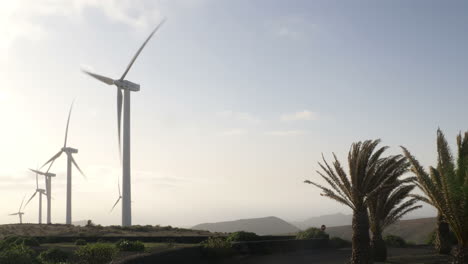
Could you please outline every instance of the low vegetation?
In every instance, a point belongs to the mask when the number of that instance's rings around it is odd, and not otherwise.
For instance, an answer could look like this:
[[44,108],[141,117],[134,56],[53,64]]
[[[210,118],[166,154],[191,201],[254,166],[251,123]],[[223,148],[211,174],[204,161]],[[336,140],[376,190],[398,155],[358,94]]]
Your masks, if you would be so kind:
[[243,241],[241,242],[251,241],[255,241],[259,240],[259,236],[256,234],[252,232],[240,231],[232,233],[227,237],[226,241],[231,242],[238,242]]
[[75,254],[80,264],[103,264],[108,263],[114,259],[117,255],[118,251],[116,247],[112,244],[98,243],[93,244],[89,244],[81,247],[76,250]]
[[140,241],[130,241],[125,239],[121,239],[115,243],[116,248],[120,251],[140,252],[143,252],[145,249],[145,245]]
[[42,264],[53,264],[66,263],[69,259],[71,254],[55,247],[52,248],[47,249],[49,250],[44,251],[39,254],[38,259]]
[[230,256],[234,254],[234,250],[232,247],[231,242],[227,241],[227,239],[226,238],[218,237],[210,237],[205,241],[201,243],[202,248],[203,252],[203,255],[208,258],[222,258]]
[[320,229],[318,228],[312,227],[297,233],[296,238],[297,239],[301,240],[312,239],[328,239],[329,237],[329,235]]

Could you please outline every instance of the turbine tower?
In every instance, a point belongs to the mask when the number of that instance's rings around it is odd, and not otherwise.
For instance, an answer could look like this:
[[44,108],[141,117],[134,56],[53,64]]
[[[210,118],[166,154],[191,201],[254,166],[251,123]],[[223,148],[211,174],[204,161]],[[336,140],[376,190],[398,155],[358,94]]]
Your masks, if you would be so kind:
[[46,193],[44,189],[39,188],[38,179],[38,173],[36,173],[36,190],[30,198],[25,205],[25,208],[29,203],[33,198],[34,198],[37,193],[39,193],[39,206],[38,223],[41,224],[42,224],[42,195],[45,195]]
[[72,163],[76,167],[81,174],[86,178],[85,174],[82,171],[74,159],[73,154],[79,153],[77,149],[69,147],[67,147],[67,140],[70,118],[73,106],[73,103],[72,103],[69,111],[66,128],[65,135],[64,146],[60,149],[58,153],[48,160],[41,168],[50,163],[49,167],[47,171],[51,168],[56,159],[60,157],[63,152],[67,155],[67,186],[66,209],[66,224],[72,224],[72,190],[71,186],[72,182]]
[[51,193],[52,195],[51,186],[52,188],[51,183],[52,177],[54,177],[57,175],[49,172],[42,172],[38,170],[29,169],[33,172],[37,173],[37,174],[45,176],[46,193],[47,203],[47,224],[51,224]]
[[[136,92],[140,90],[140,85],[126,80],[125,77],[142,50],[158,29],[162,26],[165,21],[165,19],[160,22],[160,23],[151,33],[136,53],[130,62],[122,76],[116,80],[103,76],[83,70],[83,72],[106,84],[117,86],[117,110],[118,128],[119,150],[119,154],[121,154],[120,149],[121,140],[120,136],[122,107],[122,103],[124,108],[123,123],[123,142],[122,173],[123,171],[122,180],[122,226],[132,226],[131,199],[131,169],[130,164],[131,162],[130,153],[130,92],[132,91]],[[122,98],[122,90],[123,92],[123,101]]]
[[26,196],[24,196],[21,204],[19,208],[18,212],[10,214],[11,216],[16,215],[20,216],[19,217],[20,224],[22,224],[22,217],[24,214],[24,212],[21,212],[22,207]]

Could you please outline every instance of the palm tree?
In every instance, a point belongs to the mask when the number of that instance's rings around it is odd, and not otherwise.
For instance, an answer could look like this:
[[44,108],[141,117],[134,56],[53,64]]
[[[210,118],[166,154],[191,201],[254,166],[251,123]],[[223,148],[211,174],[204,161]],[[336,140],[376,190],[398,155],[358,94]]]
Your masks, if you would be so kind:
[[[438,210],[435,234],[435,238],[434,245],[439,254],[450,254],[451,249],[452,245],[451,244],[450,231],[449,224],[445,220],[441,212]],[[415,194],[412,194],[412,196],[421,201],[433,206],[437,209],[437,206],[434,205],[431,200],[423,196]],[[428,196],[430,196],[426,192],[423,186],[417,181],[414,182],[418,187],[420,189]],[[437,174],[432,177],[428,180],[435,181],[437,176],[441,176]],[[431,184],[436,185],[436,181]],[[440,179],[437,180],[440,181]]]
[[416,174],[418,185],[427,197],[426,198],[431,204],[435,206],[442,215],[443,219],[447,222],[457,239],[458,245],[454,253],[455,259],[454,263],[468,263],[468,132],[465,132],[463,137],[460,133],[457,138],[458,155],[456,165],[453,159],[449,146],[441,130],[437,130],[437,141],[438,161],[437,168],[429,167],[429,174],[424,170],[417,160],[412,156],[408,150],[402,147],[405,155],[409,160],[412,165],[412,171]]
[[385,187],[390,174],[397,168],[399,168],[406,163],[406,159],[400,155],[381,158],[381,156],[388,147],[383,147],[376,149],[381,140],[369,140],[362,142],[353,143],[348,154],[349,175],[347,175],[334,153],[334,160],[331,167],[323,157],[323,164],[319,162],[319,165],[324,172],[317,171],[318,174],[330,185],[331,189],[310,181],[306,180],[305,183],[312,184],[322,190],[322,195],[332,199],[349,207],[353,210],[353,214],[352,227],[353,231],[352,242],[352,251],[351,264],[363,264],[372,263],[370,248],[369,226],[368,209],[367,211],[368,202],[376,197],[381,190]]
[[390,187],[382,189],[376,198],[368,201],[370,228],[372,232],[372,237],[371,244],[373,251],[373,260],[384,262],[387,258],[387,248],[382,236],[384,229],[394,223],[407,213],[421,207],[420,205],[415,205],[419,200],[416,198],[412,198],[406,201],[404,201],[415,187],[415,185],[404,185],[404,183],[414,180],[412,177],[404,180],[395,180],[401,175],[406,172],[408,166],[404,165],[395,172],[394,177],[394,182]]

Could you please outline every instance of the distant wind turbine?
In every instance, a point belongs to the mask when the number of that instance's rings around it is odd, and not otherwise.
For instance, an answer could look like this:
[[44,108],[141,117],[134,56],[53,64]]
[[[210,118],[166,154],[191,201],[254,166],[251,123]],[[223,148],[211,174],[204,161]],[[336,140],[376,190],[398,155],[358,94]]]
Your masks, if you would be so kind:
[[16,215],[20,216],[19,217],[20,224],[22,224],[22,217],[24,214],[24,212],[21,212],[22,207],[26,196],[24,196],[21,204],[19,208],[18,212],[11,214],[9,215],[11,216]]
[[52,193],[51,179],[57,175],[49,172],[42,172],[38,170],[29,169],[33,172],[37,173],[37,174],[45,176],[46,191],[47,205],[47,224],[51,224],[51,195]]
[[63,152],[67,155],[67,187],[66,210],[66,224],[72,224],[72,190],[71,186],[72,180],[72,163],[76,167],[81,174],[86,178],[85,174],[82,171],[76,162],[72,154],[78,153],[78,149],[67,147],[67,140],[70,118],[73,106],[73,103],[72,103],[69,111],[66,128],[65,135],[64,146],[60,149],[58,153],[48,160],[41,168],[50,163],[48,171],[52,166],[56,159],[60,157]]
[[[118,128],[119,150],[120,155],[120,147],[121,141],[120,136],[121,124],[122,104],[124,109],[123,124],[123,151],[122,164],[123,168],[122,185],[123,189],[122,202],[122,226],[131,226],[132,222],[131,205],[131,189],[130,146],[130,91],[136,92],[140,90],[140,85],[124,79],[142,50],[158,29],[162,26],[165,21],[165,19],[160,22],[160,23],[151,33],[149,36],[138,50],[130,62],[122,76],[117,80],[83,70],[83,72],[106,84],[117,86],[117,110]],[[124,97],[122,101],[122,91],[123,89]]]
[[39,193],[39,206],[38,223],[41,224],[42,224],[42,195],[45,195],[46,193],[47,192],[43,189],[39,188],[38,178],[38,174],[36,171],[36,190],[30,198],[25,205],[25,208],[29,203],[33,198],[34,198],[37,193]]

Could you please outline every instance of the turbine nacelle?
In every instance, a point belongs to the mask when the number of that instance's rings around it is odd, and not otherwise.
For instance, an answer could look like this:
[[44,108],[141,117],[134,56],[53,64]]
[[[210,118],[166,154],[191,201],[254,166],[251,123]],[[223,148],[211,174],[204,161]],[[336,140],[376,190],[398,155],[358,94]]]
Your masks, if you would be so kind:
[[63,147],[62,150],[63,151],[70,154],[74,154],[78,153],[78,149],[76,149],[69,147]]
[[114,80],[113,84],[120,88],[126,90],[135,91],[140,91],[140,85],[129,81],[127,80]]

